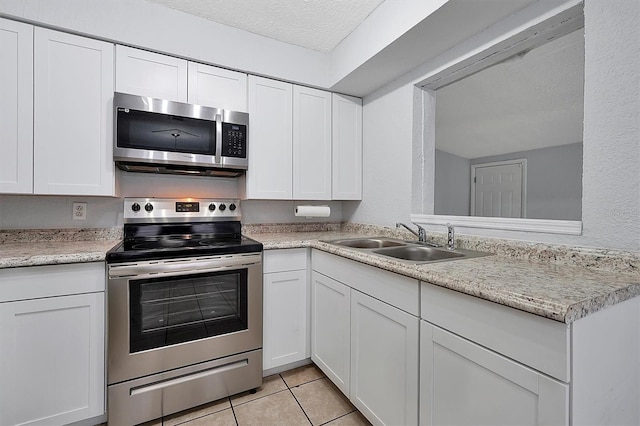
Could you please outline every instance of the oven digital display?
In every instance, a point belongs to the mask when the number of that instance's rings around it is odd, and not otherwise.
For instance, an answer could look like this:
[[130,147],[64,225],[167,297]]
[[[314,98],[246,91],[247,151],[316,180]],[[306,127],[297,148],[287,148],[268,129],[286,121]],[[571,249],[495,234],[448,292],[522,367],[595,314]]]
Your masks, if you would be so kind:
[[176,202],[176,212],[199,212],[199,202]]

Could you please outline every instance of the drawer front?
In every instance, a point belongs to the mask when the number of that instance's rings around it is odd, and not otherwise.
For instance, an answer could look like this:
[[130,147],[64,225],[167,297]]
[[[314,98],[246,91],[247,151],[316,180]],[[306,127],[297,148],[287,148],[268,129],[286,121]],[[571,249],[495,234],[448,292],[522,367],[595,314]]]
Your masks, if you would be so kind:
[[38,266],[0,269],[0,302],[5,302],[57,296],[105,291],[105,262],[91,262],[85,263]]
[[419,293],[420,289],[418,280],[410,278],[351,260],[317,250],[312,250],[312,266],[314,270],[345,284],[361,292],[383,301],[415,316],[419,316]]
[[263,262],[263,272],[267,273],[288,271],[299,270],[303,270],[307,268],[307,248],[297,248],[295,249],[290,249],[268,250],[264,251]]
[[421,296],[421,317],[429,322],[555,378],[564,382],[570,382],[570,331],[568,325],[471,296],[426,283],[422,283]]

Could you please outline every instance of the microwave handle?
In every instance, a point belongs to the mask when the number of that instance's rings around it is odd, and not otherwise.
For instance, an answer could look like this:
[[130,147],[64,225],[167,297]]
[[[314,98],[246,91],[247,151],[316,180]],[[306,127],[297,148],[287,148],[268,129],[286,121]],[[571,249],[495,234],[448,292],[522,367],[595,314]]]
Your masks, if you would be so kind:
[[223,137],[222,133],[223,115],[219,113],[215,115],[216,131],[216,140],[215,157],[215,161],[217,165],[222,165],[222,157]]

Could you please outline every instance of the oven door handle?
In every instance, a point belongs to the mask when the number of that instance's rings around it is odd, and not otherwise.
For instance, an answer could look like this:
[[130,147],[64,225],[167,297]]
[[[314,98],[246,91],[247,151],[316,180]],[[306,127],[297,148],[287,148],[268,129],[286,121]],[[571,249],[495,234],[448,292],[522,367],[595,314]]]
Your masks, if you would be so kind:
[[256,254],[252,255],[230,256],[208,258],[173,261],[149,262],[131,264],[115,265],[110,265],[109,270],[109,276],[112,278],[117,277],[134,276],[152,274],[158,274],[178,272],[188,272],[229,269],[245,266],[250,266],[261,262],[261,254]]

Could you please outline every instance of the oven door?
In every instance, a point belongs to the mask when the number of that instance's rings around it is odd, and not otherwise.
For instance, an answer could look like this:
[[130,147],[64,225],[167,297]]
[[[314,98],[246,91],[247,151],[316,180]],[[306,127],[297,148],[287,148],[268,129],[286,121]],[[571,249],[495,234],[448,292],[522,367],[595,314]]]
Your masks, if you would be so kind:
[[115,383],[261,348],[262,340],[262,257],[260,253],[151,261],[109,265],[109,356],[108,383]]

